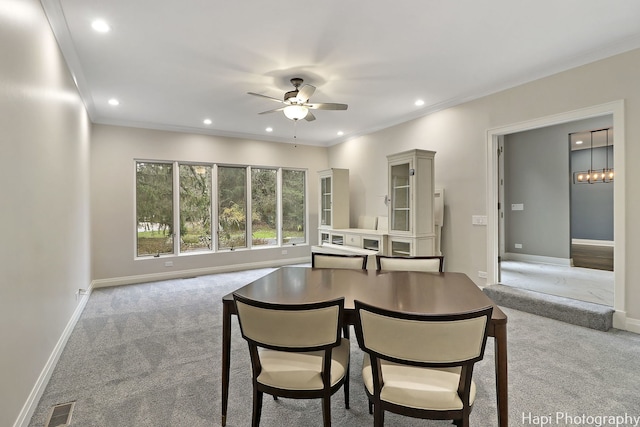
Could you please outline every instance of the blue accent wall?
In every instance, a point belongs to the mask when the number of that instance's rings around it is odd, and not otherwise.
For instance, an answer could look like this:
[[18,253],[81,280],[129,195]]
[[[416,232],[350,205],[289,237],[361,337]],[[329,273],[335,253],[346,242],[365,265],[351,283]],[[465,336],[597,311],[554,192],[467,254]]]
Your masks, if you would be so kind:
[[[579,184],[571,183],[571,238],[576,239],[601,240],[614,241],[613,228],[614,209],[613,198],[613,190],[615,183]],[[571,151],[571,166],[572,172],[588,170],[592,164],[594,169],[604,168],[606,164],[606,147],[593,148],[593,164],[591,158],[591,150],[587,149]],[[613,167],[613,146],[608,146],[608,152],[609,167]]]

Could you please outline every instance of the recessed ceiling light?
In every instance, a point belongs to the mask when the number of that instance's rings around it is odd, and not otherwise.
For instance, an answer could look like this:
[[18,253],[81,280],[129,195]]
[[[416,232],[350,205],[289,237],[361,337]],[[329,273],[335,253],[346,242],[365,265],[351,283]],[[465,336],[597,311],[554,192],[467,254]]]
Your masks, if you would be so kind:
[[210,125],[212,124],[212,120],[210,119],[207,119],[203,120],[203,123],[206,125]]
[[579,145],[583,143],[583,141],[582,140],[578,140],[577,142],[576,140],[576,144]]
[[414,104],[417,106],[423,106],[425,102],[422,100],[416,100]]
[[119,101],[117,99],[113,98],[111,99],[109,99],[108,103],[113,106],[117,106],[119,105]]
[[267,132],[272,132],[273,130],[273,128],[269,127],[268,127],[264,130]]
[[342,131],[338,131],[337,134],[339,136],[343,136],[344,134],[344,132]]
[[94,20],[91,25],[94,30],[98,32],[104,33],[109,32],[111,28],[110,27],[107,23],[107,22],[101,19],[97,19],[99,20]]

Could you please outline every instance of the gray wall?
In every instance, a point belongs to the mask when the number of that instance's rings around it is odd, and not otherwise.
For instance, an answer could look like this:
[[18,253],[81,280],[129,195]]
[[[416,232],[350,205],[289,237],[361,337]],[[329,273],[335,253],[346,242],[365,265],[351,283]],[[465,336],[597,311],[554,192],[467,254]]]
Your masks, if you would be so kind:
[[2,3],[0,18],[0,130],[0,215],[3,227],[0,250],[0,426],[12,426],[17,418],[29,417],[21,411],[30,393],[39,381],[47,363],[78,305],[75,292],[90,285],[89,208],[89,119],[38,0],[22,0]]
[[[505,238],[505,252],[565,259],[570,259],[570,248],[573,210],[571,199],[570,147],[568,137],[570,133],[602,128],[612,125],[612,116],[607,116],[522,132],[505,136],[504,148]],[[524,204],[524,210],[512,210],[512,204]],[[613,197],[607,209],[613,214]],[[515,248],[516,243],[522,244],[522,248]],[[611,232],[613,219],[611,215]],[[578,217],[583,218],[579,211]]]
[[[615,180],[611,183],[585,184],[571,183],[571,238],[577,239],[614,241],[614,199],[613,199]],[[571,162],[572,172],[588,170],[591,166],[591,150],[576,150],[571,153]],[[605,167],[606,162],[606,148],[601,147],[593,149],[593,168]],[[613,146],[609,146],[608,155],[609,167],[613,166]]]
[[[92,244],[93,278],[99,286],[157,279],[171,275],[180,276],[217,271],[223,269],[255,268],[261,265],[278,265],[310,256],[310,245],[300,245],[286,248],[286,254],[281,247],[229,251],[217,253],[200,253],[140,259],[135,259],[135,159],[204,162],[245,165],[304,168],[308,169],[308,179],[309,243],[317,243],[318,170],[326,169],[328,164],[326,148],[320,147],[248,140],[233,138],[93,124],[91,136],[91,174]],[[174,264],[170,267],[165,267],[164,263],[169,260]]]
[[[96,132],[96,151],[92,158],[102,153],[110,157],[91,166],[92,189],[108,191],[110,179],[122,169],[124,184],[104,194],[116,196],[113,209],[108,197],[91,198],[92,218],[89,229],[89,125],[86,115],[38,0],[21,0],[21,15],[0,14],[0,49],[4,54],[0,66],[0,140],[2,217],[5,227],[0,249],[0,333],[4,344],[0,353],[0,425],[12,426],[76,307],[75,289],[88,286],[92,248],[106,247],[93,259],[102,277],[161,271],[161,266],[145,265],[136,271],[131,258],[134,249],[133,172],[131,148],[122,147],[137,132],[114,128]],[[285,162],[309,166],[311,180],[315,170],[328,167],[345,167],[351,169],[352,216],[385,213],[386,175],[386,155],[415,147],[436,150],[436,185],[446,190],[445,225],[443,232],[443,249],[447,255],[447,270],[464,272],[483,285],[476,272],[486,269],[486,228],[470,224],[472,215],[486,214],[487,130],[502,126],[625,99],[625,155],[630,177],[640,156],[640,121],[631,119],[640,116],[640,81],[636,75],[640,64],[640,50],[634,50],[421,117],[415,120],[336,145],[327,150],[300,150],[297,161],[292,147]],[[640,332],[640,263],[634,262],[640,255],[640,223],[633,220],[640,209],[640,180],[626,179],[625,188],[626,243],[621,250],[626,272],[624,313],[628,327]],[[188,135],[148,132],[149,136],[166,138],[153,150],[153,138],[145,142],[141,156],[149,158],[173,157],[182,152],[179,145],[192,137]],[[222,139],[230,163],[247,156],[249,164],[268,150],[268,143],[239,142],[239,151],[232,152],[233,140]],[[193,147],[178,160],[194,159],[198,151]],[[192,144],[202,144],[210,138],[195,136]],[[317,215],[317,201],[310,201],[312,215]],[[217,143],[207,149],[213,159]],[[203,265],[211,259],[202,258],[193,265]],[[108,164],[109,158],[126,162]],[[263,256],[275,259],[275,252]],[[119,135],[127,138],[119,143]]]
[[[487,228],[472,224],[472,215],[484,215],[491,208],[486,206],[487,196],[487,130],[554,116],[623,99],[626,117],[630,118],[640,114],[640,84],[635,71],[640,64],[640,49],[629,52],[573,69],[449,108],[431,113],[411,121],[356,138],[331,147],[329,153],[329,167],[350,168],[351,192],[351,215],[353,219],[361,215],[383,215],[386,211],[384,196],[387,191],[385,155],[414,148],[435,150],[435,182],[437,187],[445,190],[445,223],[442,233],[442,247],[447,259],[447,270],[465,273],[480,285],[486,284],[479,272],[487,271]],[[640,224],[625,220],[627,240],[619,252],[625,263],[625,312],[629,319],[640,319],[640,265],[634,261],[634,254],[640,254]],[[640,157],[640,121],[626,120],[624,132],[626,137],[625,154],[630,171]],[[640,207],[640,181],[627,178],[625,187],[624,210],[620,215],[632,218]],[[575,129],[566,129],[560,140],[564,142],[565,152],[565,200],[569,197],[569,174],[568,133]],[[568,249],[570,235],[567,227],[562,239]],[[627,321],[630,326],[640,330],[640,321]],[[565,207],[565,221],[568,222],[568,207]],[[569,257],[566,249],[560,256]],[[525,240],[523,249],[531,246]],[[525,200],[525,210],[530,203]]]

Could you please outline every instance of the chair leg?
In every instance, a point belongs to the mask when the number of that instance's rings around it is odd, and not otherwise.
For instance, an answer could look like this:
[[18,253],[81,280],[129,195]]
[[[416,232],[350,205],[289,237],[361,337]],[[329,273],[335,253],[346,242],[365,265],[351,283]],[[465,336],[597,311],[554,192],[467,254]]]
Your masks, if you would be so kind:
[[345,325],[347,324],[343,325],[343,337],[347,339],[351,338],[350,337],[350,329],[349,325]]
[[373,414],[373,404],[370,399],[368,402],[368,404],[369,414]]
[[331,425],[331,400],[330,395],[322,398],[322,404],[323,422],[323,426],[326,427],[330,427]]
[[252,423],[252,427],[259,427],[261,415],[262,404],[263,396],[263,392],[257,390],[254,386],[253,395],[253,404]]
[[347,369],[345,379],[343,386],[344,387],[345,407],[346,409],[350,409],[349,388],[349,377],[350,373],[349,368],[348,366]]
[[384,412],[380,405],[374,405],[374,427],[383,427],[384,425]]

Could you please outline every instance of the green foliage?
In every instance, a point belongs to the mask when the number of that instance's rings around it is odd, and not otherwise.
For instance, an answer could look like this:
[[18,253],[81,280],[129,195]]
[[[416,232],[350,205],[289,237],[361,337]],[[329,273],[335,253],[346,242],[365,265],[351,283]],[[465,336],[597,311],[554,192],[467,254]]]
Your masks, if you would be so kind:
[[282,186],[283,198],[283,228],[286,236],[291,236],[291,232],[295,231],[299,232],[304,231],[305,197],[305,172],[296,170],[283,170],[283,182]]
[[[152,162],[138,162],[136,177],[136,212],[138,228],[138,256],[151,255],[162,253],[173,253],[173,163]],[[181,252],[211,248],[212,226],[211,199],[212,166],[207,165],[179,164],[179,231]],[[248,217],[247,206],[247,167],[219,166],[217,180],[218,211],[217,226],[219,248],[246,247],[246,233]],[[278,217],[276,192],[277,186],[277,169],[251,168],[251,199],[252,211],[250,215],[253,232],[252,241],[254,245],[274,244],[277,234]],[[282,180],[283,204],[283,236],[288,242],[292,237],[299,241],[304,241],[305,207],[305,171],[283,170]]]
[[173,165],[168,163],[148,163],[138,162],[136,176],[136,210],[138,230],[159,232],[163,235],[152,238],[138,238],[138,256],[161,253],[169,253],[173,252],[172,246],[166,243],[167,237],[173,235],[173,205],[172,201]]

